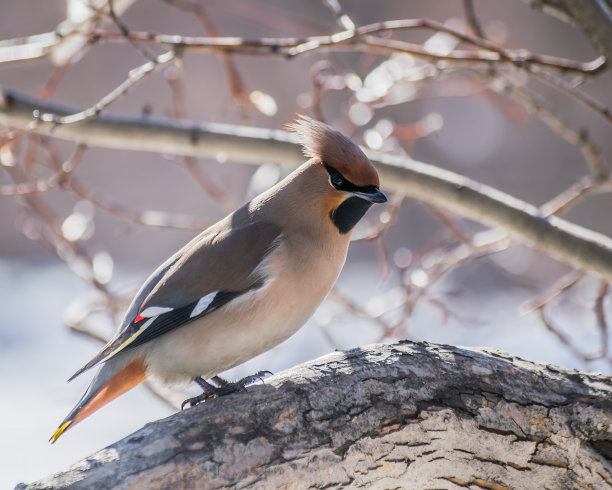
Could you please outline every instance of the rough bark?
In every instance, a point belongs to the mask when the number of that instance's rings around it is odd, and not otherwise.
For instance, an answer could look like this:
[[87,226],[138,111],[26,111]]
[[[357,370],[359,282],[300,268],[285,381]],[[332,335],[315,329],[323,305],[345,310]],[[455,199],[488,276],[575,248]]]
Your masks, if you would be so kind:
[[391,345],[374,345],[343,352],[336,352],[277,375],[245,392],[217,399],[148,425],[130,436],[74,465],[69,470],[19,489],[144,488],[457,488],[524,489],[612,488],[612,378],[566,370],[526,361],[493,350],[460,348],[423,343],[401,342]]

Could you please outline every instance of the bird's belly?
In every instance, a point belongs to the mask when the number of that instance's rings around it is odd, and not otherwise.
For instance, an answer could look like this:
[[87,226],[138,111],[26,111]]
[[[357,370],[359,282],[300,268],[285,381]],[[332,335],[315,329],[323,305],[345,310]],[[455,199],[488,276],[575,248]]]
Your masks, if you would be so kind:
[[272,282],[257,290],[247,293],[228,305],[202,318],[168,333],[153,341],[146,357],[147,373],[159,380],[168,384],[187,383],[197,376],[208,378],[237,365],[266,351],[290,337],[294,333],[306,322],[323,299],[333,284],[335,278],[328,284],[321,284],[315,295],[310,292],[306,300],[301,291],[288,289]]

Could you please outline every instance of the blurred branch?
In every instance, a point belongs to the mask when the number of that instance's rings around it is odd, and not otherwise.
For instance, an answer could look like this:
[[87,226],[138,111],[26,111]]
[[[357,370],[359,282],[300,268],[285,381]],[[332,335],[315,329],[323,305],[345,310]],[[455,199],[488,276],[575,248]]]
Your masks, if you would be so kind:
[[597,51],[608,60],[612,59],[612,6],[609,0],[521,0],[534,8],[563,21],[574,25],[583,31]]
[[[155,56],[135,41],[130,38],[130,31],[126,24],[119,17],[120,13],[115,10],[113,0],[107,0],[105,6],[109,12],[106,12],[104,8],[98,10],[101,15],[107,15],[124,36],[128,43],[132,45],[136,51],[151,62],[155,62]],[[93,9],[95,7],[89,7]]]
[[539,316],[542,322],[545,326],[573,355],[573,356],[586,362],[594,360],[601,357],[596,355],[586,354],[579,350],[574,344],[569,336],[561,330],[545,312],[546,304],[538,309]]
[[355,22],[351,18],[342,8],[338,0],[323,0],[323,4],[331,10],[334,15],[336,19],[336,23],[342,28],[348,30],[355,30],[356,26]]
[[[249,98],[247,87],[234,61],[230,55],[226,53],[219,53],[219,57],[225,68],[228,85],[233,100],[241,112],[244,119],[248,116],[248,111],[253,105]],[[162,0],[166,3],[182,11],[194,15],[198,20],[206,33],[213,37],[221,37],[221,32],[216,25],[211,19],[203,5],[199,3],[186,0]]]
[[[591,61],[586,62],[546,55],[531,53],[524,49],[514,50],[504,49],[495,43],[476,35],[471,35],[430,19],[403,19],[379,22],[349,29],[327,36],[316,36],[300,38],[266,38],[251,40],[238,37],[198,37],[158,34],[151,32],[130,32],[122,28],[119,32],[100,30],[88,33],[93,39],[124,40],[150,42],[172,46],[176,50],[186,49],[212,51],[226,56],[231,53],[283,56],[289,58],[319,50],[345,50],[388,53],[404,53],[433,62],[442,61],[461,64],[485,63],[488,67],[491,63],[510,64],[571,97],[593,110],[612,123],[612,115],[609,109],[555,73],[551,69],[563,74],[576,73],[584,77],[597,75],[607,68],[603,56]],[[471,45],[473,49],[465,50],[454,49],[448,52],[438,52],[419,44],[377,35],[398,31],[424,29],[449,35],[461,42]],[[352,23],[336,1],[327,4],[334,12]],[[83,34],[80,30],[60,33],[63,38]],[[230,79],[236,81],[235,73]],[[243,87],[239,86],[236,90],[240,91]]]
[[531,7],[569,24],[573,24],[574,23],[570,12],[564,7],[562,0],[521,0]]
[[[25,194],[19,196],[21,202],[31,214],[38,220],[38,224],[42,230],[40,237],[42,243],[53,253],[62,260],[76,273],[90,282],[93,286],[104,294],[110,295],[107,286],[96,277],[92,257],[79,244],[67,239],[62,232],[61,221],[49,204],[38,195],[34,194]],[[29,167],[28,162],[24,162],[24,165],[4,167],[16,186],[27,180],[28,176],[24,169]],[[78,159],[82,153],[82,148],[77,148],[74,158]],[[30,156],[26,154],[24,160]]]
[[562,138],[569,143],[579,148],[585,160],[590,168],[591,173],[596,181],[605,180],[609,175],[609,171],[602,160],[598,149],[593,142],[586,131],[578,131],[572,128],[550,109],[547,106],[544,100],[532,93],[526,88],[522,88],[512,84],[503,76],[503,86],[502,90],[504,94],[508,95],[525,107],[528,112],[535,115]]
[[561,78],[550,73],[540,70],[535,70],[532,66],[528,72],[535,78],[541,82],[571,97],[604,118],[607,122],[612,124],[612,114],[609,108],[600,103],[600,102],[586,93],[580,90],[574,85]]
[[612,192],[612,180],[608,179],[596,179],[590,176],[585,176],[568,188],[547,202],[540,206],[540,210],[544,216],[556,215],[560,215],[567,212],[575,205],[588,196],[606,192]]
[[[506,228],[516,239],[579,269],[591,272],[612,281],[612,240],[608,237],[553,216],[545,217],[538,208],[495,189],[449,171],[404,157],[368,152],[378,169],[384,186],[388,189],[448,210],[489,226]],[[182,123],[166,119],[116,117],[103,115],[74,125],[31,124],[34,120],[32,113],[36,110],[57,114],[70,113],[74,111],[46,102],[34,100],[19,94],[5,91],[3,95],[4,104],[0,105],[0,123],[10,126],[94,146],[216,158],[222,155],[224,159],[254,164],[264,161],[294,167],[302,163],[303,158],[294,136],[284,131],[219,124]]]
[[[66,0],[66,18],[57,26],[55,31],[12,39],[0,41],[0,63],[32,59],[48,56],[51,63],[58,67],[64,67],[81,58],[91,40],[89,35],[90,31],[99,26],[109,22],[110,18],[108,12],[109,0]],[[113,11],[115,15],[120,15],[130,7],[137,0],[113,0]],[[71,30],[81,30],[82,34],[65,38],[57,33]]]
[[609,292],[609,283],[602,280],[594,306],[594,311],[600,332],[600,338],[601,348],[600,352],[602,358],[608,356],[608,336],[609,328],[604,305],[607,296]]
[[474,35],[481,38],[485,38],[484,31],[478,18],[475,11],[473,0],[463,0],[463,7],[465,16],[468,23]]
[[[552,56],[532,53],[524,49],[516,50],[503,49],[491,42],[462,32],[430,19],[401,19],[374,23],[324,36],[315,36],[299,38],[265,38],[253,40],[236,37],[200,37],[158,34],[151,32],[131,32],[128,37],[133,40],[153,42],[178,48],[255,55],[270,55],[292,57],[316,50],[327,49],[371,50],[375,48],[384,52],[405,52],[429,59],[456,61],[468,61],[512,63],[522,66],[538,65],[555,68],[567,72],[596,75],[605,69],[605,60],[602,56],[590,62],[584,62]],[[392,39],[377,37],[373,35],[395,31],[423,29],[446,33],[463,42],[479,48],[467,51],[455,51],[450,54],[438,54],[423,49],[420,45]],[[119,40],[125,39],[125,33],[103,30],[86,33],[96,39]],[[60,33],[62,37],[85,34],[77,30]]]
[[598,52],[608,60],[612,60],[612,5],[609,0],[559,0],[559,2],[567,11],[576,25],[586,34],[592,44]]
[[36,124],[40,122],[45,123],[52,123],[56,125],[74,124],[96,116],[127,92],[129,89],[146,76],[154,71],[157,67],[174,59],[176,54],[174,50],[170,50],[151,60],[137,68],[131,70],[127,79],[92,106],[84,110],[73,113],[60,116],[56,113],[42,112],[37,113],[36,119],[31,123]]
[[576,346],[571,335],[564,332],[552,319],[546,312],[547,307],[549,307],[553,298],[559,297],[578,282],[579,278],[574,281],[570,281],[563,287],[558,290],[558,293],[538,305],[537,308],[541,321],[550,332],[554,334],[561,343],[576,357],[588,363],[596,360],[603,359],[612,364],[612,359],[608,357],[608,327],[607,320],[604,308],[604,302],[609,290],[609,284],[605,281],[601,282],[593,307],[593,311],[596,318],[599,331],[600,341],[600,347],[598,351],[590,354],[584,352]]
[[[195,158],[187,155],[182,158],[181,165],[207,194],[210,197],[223,209],[228,213],[237,207],[226,191],[222,188],[216,185],[200,168]],[[170,68],[165,72],[166,79],[171,89],[173,105],[173,114],[175,118],[182,120],[186,120],[187,116],[185,90],[183,76],[184,78],[184,70],[182,60],[177,60],[176,66]]]
[[199,217],[182,214],[163,211],[148,210],[142,211],[135,211],[121,204],[112,201],[106,197],[97,195],[77,179],[72,177],[66,185],[76,195],[82,199],[88,200],[98,207],[112,215],[135,224],[151,227],[164,228],[182,230],[199,231],[212,223]]
[[559,279],[549,288],[545,291],[541,293],[536,297],[524,303],[520,309],[523,314],[527,314],[542,308],[560,295],[574,286],[584,277],[584,273],[574,270],[573,270],[568,273]]

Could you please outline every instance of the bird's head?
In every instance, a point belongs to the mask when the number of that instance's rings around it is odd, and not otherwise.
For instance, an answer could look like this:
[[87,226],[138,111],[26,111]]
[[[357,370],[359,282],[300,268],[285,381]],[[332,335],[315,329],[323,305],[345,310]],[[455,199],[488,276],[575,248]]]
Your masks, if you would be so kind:
[[372,163],[357,145],[344,135],[325,124],[305,116],[300,116],[298,120],[287,127],[297,135],[305,154],[313,164],[325,170],[318,173],[327,181],[321,188],[326,206],[325,212],[342,235],[350,232],[372,204],[386,202],[387,198],[379,188],[380,184],[378,174]]

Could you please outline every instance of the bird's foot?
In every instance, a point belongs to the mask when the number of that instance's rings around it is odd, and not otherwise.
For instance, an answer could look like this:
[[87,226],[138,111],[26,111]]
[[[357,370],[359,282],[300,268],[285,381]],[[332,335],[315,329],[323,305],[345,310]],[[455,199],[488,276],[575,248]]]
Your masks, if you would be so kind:
[[263,370],[234,382],[229,382],[218,376],[214,376],[211,380],[214,385],[199,377],[193,380],[203,389],[203,393],[197,396],[185,400],[181,405],[181,410],[184,410],[185,406],[192,407],[200,403],[209,399],[227,395],[241,391],[246,391],[247,386],[258,380],[263,381],[263,376],[273,374],[269,371]]
[[181,410],[184,410],[186,406],[192,407],[198,404],[211,398],[215,397],[215,393],[205,391],[199,395],[187,399],[182,402],[181,406]]

